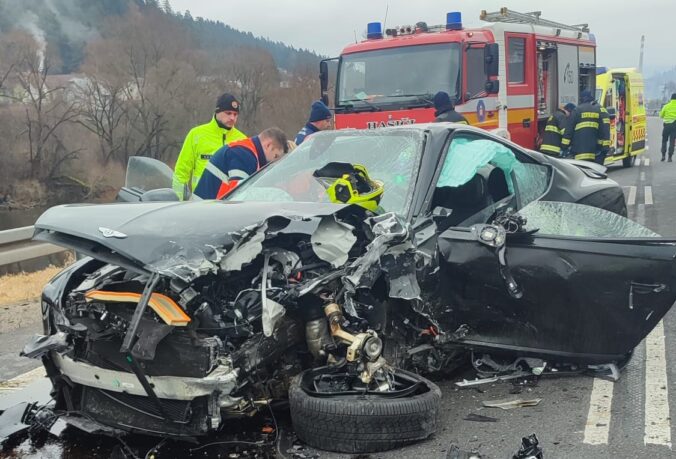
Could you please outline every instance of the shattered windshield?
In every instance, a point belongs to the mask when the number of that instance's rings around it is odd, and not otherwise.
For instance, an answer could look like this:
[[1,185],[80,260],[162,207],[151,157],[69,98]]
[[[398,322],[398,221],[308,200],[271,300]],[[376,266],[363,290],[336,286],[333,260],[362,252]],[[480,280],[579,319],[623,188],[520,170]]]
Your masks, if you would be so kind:
[[344,162],[363,165],[372,179],[382,181],[384,185],[384,193],[380,202],[380,212],[392,212],[402,215],[406,214],[411,200],[422,153],[424,133],[418,130],[393,128],[374,131],[335,131],[318,133],[310,137],[284,159],[272,164],[245,182],[226,199],[233,201],[301,202],[331,203],[324,184],[313,176],[314,172],[332,162]]
[[460,48],[458,43],[439,44],[403,47],[350,54],[343,57],[340,65],[338,87],[338,105],[363,105],[368,102],[373,104],[394,102],[409,99],[414,100],[422,95],[432,96],[438,91],[445,91],[453,98],[457,97],[457,88],[460,63]]
[[580,204],[560,202],[534,201],[519,211],[522,216],[527,218],[527,230],[539,229],[538,234],[574,237],[603,238],[656,238],[660,235],[629,219],[612,212],[598,208]]

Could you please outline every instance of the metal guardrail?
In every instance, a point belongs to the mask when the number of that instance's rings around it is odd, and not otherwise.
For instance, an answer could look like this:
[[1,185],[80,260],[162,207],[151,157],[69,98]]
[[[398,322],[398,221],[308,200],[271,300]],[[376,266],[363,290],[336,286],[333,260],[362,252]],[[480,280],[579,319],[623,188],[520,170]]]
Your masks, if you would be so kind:
[[47,243],[39,242],[32,242],[32,238],[34,230],[34,226],[28,226],[9,230],[0,231],[0,267],[10,265],[48,256],[66,251],[64,248]]

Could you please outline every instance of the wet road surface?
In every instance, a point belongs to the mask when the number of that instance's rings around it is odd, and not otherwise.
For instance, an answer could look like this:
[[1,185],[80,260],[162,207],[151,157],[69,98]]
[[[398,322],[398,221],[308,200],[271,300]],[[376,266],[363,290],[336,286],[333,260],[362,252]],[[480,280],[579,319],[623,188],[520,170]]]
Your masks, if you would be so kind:
[[[650,336],[637,348],[634,356],[616,383],[586,376],[564,377],[540,380],[536,387],[526,387],[517,395],[511,383],[500,383],[472,389],[457,390],[453,384],[458,378],[438,382],[443,392],[441,429],[433,438],[410,447],[368,457],[427,458],[445,458],[453,443],[466,451],[476,451],[486,458],[505,458],[516,452],[522,436],[537,433],[546,458],[631,458],[640,457],[663,458],[676,457],[671,447],[676,431],[671,417],[676,411],[676,310],[672,310]],[[609,176],[623,186],[629,209],[629,217],[665,236],[676,236],[676,163],[660,163],[659,143],[661,124],[657,118],[649,118],[648,125],[649,150],[631,169],[616,165],[609,167]],[[50,443],[35,449],[27,442],[15,449],[15,457],[111,457],[133,457],[118,441],[85,436],[75,433],[76,443]],[[293,457],[293,452],[311,458],[314,452],[293,447],[287,420],[281,410],[276,418],[284,439],[279,448],[259,448],[252,445],[212,445],[190,452],[195,446],[162,445],[156,457],[229,457],[235,446],[241,450],[257,451],[264,457],[273,455]],[[0,351],[0,380],[12,378],[36,366],[34,362],[26,364],[17,355],[19,340],[30,330],[16,330],[11,336],[3,332],[5,344]],[[36,398],[49,399],[46,380],[33,376],[8,388],[0,386],[0,410],[18,401]],[[542,398],[537,406],[504,411],[497,408],[482,408],[482,401],[509,398]],[[131,445],[141,457],[156,444],[155,440],[136,440]],[[495,418],[497,422],[478,422],[462,420],[471,413]],[[321,452],[321,458],[341,458],[349,456]],[[270,423],[270,419],[262,418],[254,429]]]

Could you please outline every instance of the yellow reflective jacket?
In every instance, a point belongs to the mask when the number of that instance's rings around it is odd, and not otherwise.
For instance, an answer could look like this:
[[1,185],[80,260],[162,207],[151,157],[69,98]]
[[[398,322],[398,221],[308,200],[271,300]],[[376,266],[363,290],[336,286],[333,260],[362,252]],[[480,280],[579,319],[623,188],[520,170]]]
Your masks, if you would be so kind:
[[182,200],[186,191],[191,192],[196,186],[207,164],[214,153],[226,144],[239,140],[247,139],[246,135],[234,127],[228,130],[221,127],[214,116],[210,122],[191,129],[186,137],[175,166],[172,187]]
[[659,116],[663,119],[665,124],[668,124],[676,121],[676,100],[672,100],[663,106],[660,112]]

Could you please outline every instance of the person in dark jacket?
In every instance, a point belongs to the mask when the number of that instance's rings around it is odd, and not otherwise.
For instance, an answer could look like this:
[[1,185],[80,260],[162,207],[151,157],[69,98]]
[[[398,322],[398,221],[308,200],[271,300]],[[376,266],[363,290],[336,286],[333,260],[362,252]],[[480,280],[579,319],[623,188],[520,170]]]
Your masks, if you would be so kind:
[[331,129],[333,116],[330,110],[323,102],[318,100],[318,101],[313,102],[308,121],[304,127],[300,130],[295,138],[295,144],[298,146],[309,136],[317,132]]
[[435,110],[435,118],[434,122],[450,122],[464,124],[469,124],[466,118],[462,115],[455,111],[455,107],[448,93],[440,91],[435,94],[433,99]]
[[554,114],[549,117],[546,124],[543,135],[543,141],[540,147],[540,152],[554,156],[561,156],[561,142],[569,121],[570,116],[576,107],[573,103],[567,103],[563,108],[558,108]]
[[607,153],[610,147],[610,119],[607,111],[596,103],[590,91],[583,90],[580,99],[582,103],[576,108],[570,118],[570,122],[565,130],[561,144],[565,148],[570,148],[570,153],[575,159],[591,161],[603,165]]
[[289,146],[286,136],[280,129],[272,127],[262,131],[258,136],[235,142],[216,151],[207,164],[194,192],[197,197],[204,199],[220,199],[229,193],[242,181],[266,165],[279,159],[288,152]]

